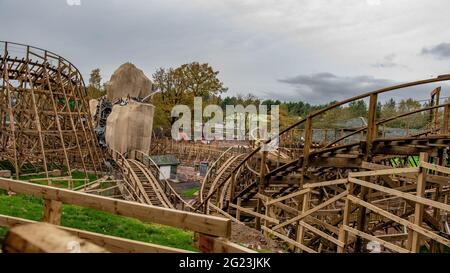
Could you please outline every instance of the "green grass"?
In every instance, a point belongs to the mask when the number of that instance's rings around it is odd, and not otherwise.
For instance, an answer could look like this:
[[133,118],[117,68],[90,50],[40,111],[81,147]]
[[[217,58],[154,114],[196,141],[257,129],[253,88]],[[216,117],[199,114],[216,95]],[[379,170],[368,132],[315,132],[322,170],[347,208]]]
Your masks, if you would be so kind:
[[192,198],[194,197],[194,193],[198,192],[200,189],[200,187],[193,187],[195,188],[191,188],[182,192],[182,195],[183,197]]
[[[63,205],[60,225],[98,233],[151,243],[183,249],[195,251],[192,246],[193,240],[193,233],[179,229],[155,224],[147,224],[143,223],[138,220],[81,207],[70,205]],[[37,221],[41,221],[43,216],[43,199],[22,195],[9,196],[4,193],[0,192],[0,214],[8,215]],[[7,231],[5,228],[0,228],[0,241],[2,241]]]

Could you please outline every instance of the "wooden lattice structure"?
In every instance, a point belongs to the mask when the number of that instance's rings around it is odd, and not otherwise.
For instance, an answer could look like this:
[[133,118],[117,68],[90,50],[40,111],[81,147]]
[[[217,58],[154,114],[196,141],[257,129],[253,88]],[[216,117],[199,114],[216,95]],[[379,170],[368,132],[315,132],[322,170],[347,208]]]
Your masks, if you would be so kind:
[[0,42],[0,70],[2,74],[0,85],[0,160],[6,160],[12,163],[17,177],[27,169],[45,173],[47,177],[50,169],[60,169],[70,174],[73,169],[90,170],[97,172],[102,168],[103,156],[98,147],[96,138],[92,126],[87,94],[82,76],[76,67],[64,58],[49,51],[30,46],[7,42]]
[[[262,151],[260,146],[239,159],[235,164],[223,164],[216,175],[205,180],[201,198],[194,208],[206,213],[219,214],[236,222],[243,223],[262,231],[268,236],[276,237],[299,251],[310,252],[364,252],[370,241],[378,243],[388,252],[419,252],[423,246],[430,252],[441,252],[450,246],[450,231],[448,227],[450,170],[447,166],[450,143],[450,105],[448,101],[443,103],[439,101],[440,86],[432,91],[430,104],[418,109],[382,119],[377,116],[377,105],[381,94],[392,91],[405,90],[410,87],[442,82],[450,80],[450,74],[435,78],[393,86],[360,95],[335,104],[311,114],[280,132],[275,138],[280,139],[280,149],[270,152]],[[314,124],[321,116],[341,106],[362,99],[369,99],[368,124],[317,144],[313,142]],[[429,115],[429,123],[418,132],[412,132],[400,137],[388,137],[384,131],[385,124],[406,117],[413,118],[419,114]],[[292,133],[296,130],[302,138]],[[360,139],[351,139],[358,134]]]

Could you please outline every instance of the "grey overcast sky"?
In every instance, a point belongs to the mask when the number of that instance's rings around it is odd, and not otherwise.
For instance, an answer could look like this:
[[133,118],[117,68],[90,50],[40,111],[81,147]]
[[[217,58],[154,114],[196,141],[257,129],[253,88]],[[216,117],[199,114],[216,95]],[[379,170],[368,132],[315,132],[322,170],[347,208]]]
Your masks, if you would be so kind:
[[[340,100],[365,91],[395,83],[422,79],[450,73],[450,1],[442,0],[262,0],[81,0],[81,5],[68,5],[80,0],[0,0],[0,39],[34,45],[51,50],[69,59],[80,69],[87,80],[90,70],[97,67],[101,68],[104,80],[108,80],[114,69],[124,62],[131,61],[144,71],[149,78],[158,67],[170,67],[193,61],[207,62],[220,72],[219,77],[229,88],[229,95],[251,93],[264,98],[322,103],[332,100]],[[423,98],[432,90],[418,91]]]

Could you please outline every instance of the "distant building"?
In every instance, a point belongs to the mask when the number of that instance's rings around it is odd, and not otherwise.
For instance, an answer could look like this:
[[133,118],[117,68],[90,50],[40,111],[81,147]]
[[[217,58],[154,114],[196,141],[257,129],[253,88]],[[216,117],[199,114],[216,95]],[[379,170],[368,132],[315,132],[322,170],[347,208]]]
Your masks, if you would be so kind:
[[169,179],[176,180],[177,178],[177,168],[180,163],[180,161],[173,155],[157,155],[155,156],[150,156],[150,157],[160,169],[159,178],[160,179]]

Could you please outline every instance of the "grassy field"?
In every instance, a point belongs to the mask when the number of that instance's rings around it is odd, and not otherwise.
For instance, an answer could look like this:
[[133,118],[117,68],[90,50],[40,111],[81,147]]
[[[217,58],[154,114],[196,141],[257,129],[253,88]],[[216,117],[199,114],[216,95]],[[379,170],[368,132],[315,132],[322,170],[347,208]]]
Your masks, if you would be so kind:
[[[149,224],[143,223],[138,220],[80,207],[72,205],[63,205],[62,211],[61,222],[62,226],[70,227],[93,232],[135,240],[139,241],[153,243],[178,248],[196,251],[192,246],[193,240],[193,233],[179,229],[155,224]],[[0,214],[18,217],[37,221],[41,221],[43,217],[43,199],[17,194],[19,195],[8,196],[5,191],[0,191]],[[60,181],[56,181],[52,184],[57,187],[66,188],[68,182]],[[7,229],[0,227],[0,243],[6,234]],[[84,178],[84,173],[74,173],[73,178]],[[29,180],[35,178],[43,178],[40,176],[31,176],[29,177],[24,177],[24,180]],[[47,182],[38,181],[33,183],[43,184],[46,186]],[[89,176],[90,181],[96,180],[95,176]]]
[[188,189],[184,191],[183,191],[181,195],[184,197],[190,198],[194,198],[194,193],[198,192],[200,189],[200,187],[196,187]]

